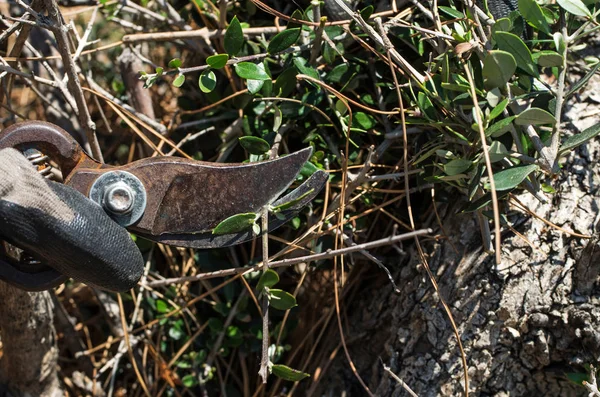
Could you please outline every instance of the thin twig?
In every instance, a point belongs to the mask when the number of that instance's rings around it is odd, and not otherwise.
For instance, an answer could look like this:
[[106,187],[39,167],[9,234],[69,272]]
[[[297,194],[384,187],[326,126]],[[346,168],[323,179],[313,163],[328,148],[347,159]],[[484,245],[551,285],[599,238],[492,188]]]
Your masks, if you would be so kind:
[[[287,267],[301,263],[308,263],[321,260],[328,259],[338,256],[360,251],[372,249],[393,244],[420,236],[424,236],[432,233],[432,229],[422,229],[412,232],[388,237],[356,245],[335,250],[328,250],[322,253],[286,259],[270,262],[269,268]],[[153,287],[167,286],[175,284],[179,284],[213,278],[229,276],[239,274],[247,274],[262,269],[262,262],[258,265],[238,268],[218,270],[218,271],[202,273],[196,275],[164,279],[148,282],[145,286],[155,288]]]

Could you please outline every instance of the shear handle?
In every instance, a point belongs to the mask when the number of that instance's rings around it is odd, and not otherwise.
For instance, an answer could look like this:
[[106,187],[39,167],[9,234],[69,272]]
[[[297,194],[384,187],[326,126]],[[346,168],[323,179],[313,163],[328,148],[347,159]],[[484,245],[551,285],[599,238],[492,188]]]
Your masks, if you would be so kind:
[[87,168],[97,168],[102,165],[89,157],[71,135],[56,125],[42,121],[28,121],[12,125],[0,132],[0,149],[11,147],[21,151],[29,149],[36,149],[45,154],[58,165],[65,179],[77,166],[84,166]]

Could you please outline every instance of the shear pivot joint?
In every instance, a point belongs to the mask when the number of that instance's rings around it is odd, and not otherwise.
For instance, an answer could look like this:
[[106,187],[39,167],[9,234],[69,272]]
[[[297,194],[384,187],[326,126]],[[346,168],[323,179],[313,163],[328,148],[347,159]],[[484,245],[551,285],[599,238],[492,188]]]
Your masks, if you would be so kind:
[[146,208],[146,192],[142,183],[137,177],[130,173],[125,171],[110,171],[101,175],[90,188],[89,198],[102,206],[109,216],[121,226],[126,227],[134,224],[141,218]]

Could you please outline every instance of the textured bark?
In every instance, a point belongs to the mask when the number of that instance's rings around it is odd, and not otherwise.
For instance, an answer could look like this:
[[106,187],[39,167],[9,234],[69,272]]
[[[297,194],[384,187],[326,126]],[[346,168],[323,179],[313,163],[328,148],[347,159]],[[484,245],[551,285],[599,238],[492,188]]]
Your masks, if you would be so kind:
[[[471,396],[518,396],[572,396],[587,395],[583,388],[569,382],[564,375],[568,372],[584,372],[584,364],[596,364],[600,358],[600,245],[597,226],[600,216],[600,143],[592,140],[565,158],[563,169],[557,180],[551,182],[557,191],[547,204],[541,204],[528,194],[521,195],[519,199],[539,215],[565,229],[594,236],[591,240],[581,239],[559,231],[536,219],[515,211],[509,212],[509,220],[532,244],[533,248],[521,238],[508,231],[503,235],[502,264],[497,267],[492,256],[482,251],[480,233],[476,218],[471,214],[457,214],[458,204],[445,207],[444,227],[457,250],[458,255],[447,240],[426,247],[429,262],[456,320],[467,356]],[[462,366],[456,341],[447,318],[421,265],[415,249],[407,249],[409,259],[388,258],[387,263],[395,272],[395,279],[402,293],[395,295],[390,287],[362,285],[360,299],[343,309],[348,317],[345,335],[347,340],[368,334],[348,347],[359,374],[377,396],[402,396],[409,395],[397,383],[383,372],[380,358],[420,396],[454,396],[463,394]],[[345,358],[340,353],[320,383],[319,395],[338,395],[361,396],[366,394],[350,370]],[[581,130],[599,122],[599,104],[600,78],[595,76],[586,94],[571,104],[566,116]]]
[[0,383],[2,387],[1,394],[13,396],[62,396],[57,375],[57,365],[58,351],[56,345],[56,338],[53,323],[53,307],[50,292],[25,292],[0,281],[0,325],[2,340],[2,357],[0,361]]

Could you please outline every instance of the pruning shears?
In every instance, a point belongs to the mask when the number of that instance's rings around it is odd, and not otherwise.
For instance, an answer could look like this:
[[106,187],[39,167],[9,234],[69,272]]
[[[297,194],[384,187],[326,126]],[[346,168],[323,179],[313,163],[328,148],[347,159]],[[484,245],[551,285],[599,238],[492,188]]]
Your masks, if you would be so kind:
[[[98,162],[88,156],[70,134],[53,124],[40,121],[32,121],[13,125],[0,133],[0,149],[11,147],[25,153],[39,152],[59,168],[64,183],[100,205],[114,221],[136,235],[152,241],[175,246],[197,248],[219,248],[241,243],[256,237],[252,227],[233,229],[220,234],[215,233],[215,228],[225,220],[240,214],[259,213],[266,207],[278,209],[269,218],[269,231],[274,230],[290,220],[318,194],[327,181],[327,173],[318,170],[291,192],[279,198],[293,183],[313,151],[310,147],[273,160],[250,163],[220,164],[169,156],[145,158],[122,166],[112,166]],[[15,261],[0,253],[0,266],[9,266],[11,270],[0,275],[7,281],[29,290],[47,289],[64,281],[64,277],[51,267],[41,264],[34,268]]]

